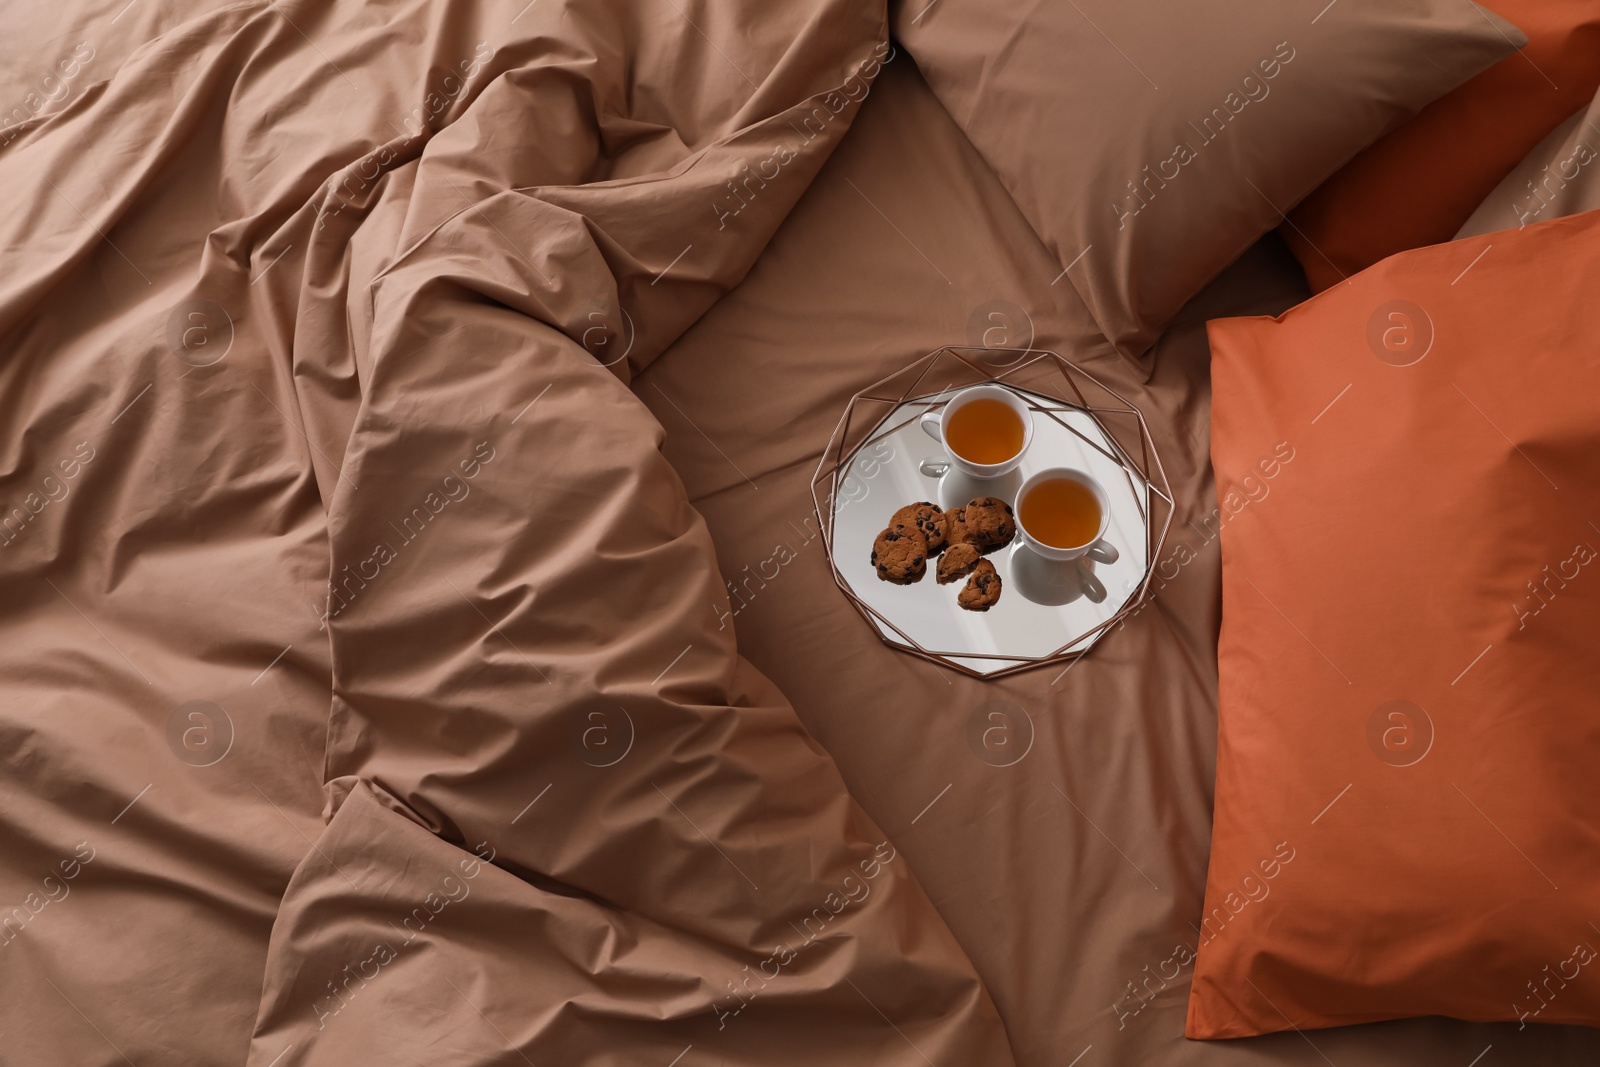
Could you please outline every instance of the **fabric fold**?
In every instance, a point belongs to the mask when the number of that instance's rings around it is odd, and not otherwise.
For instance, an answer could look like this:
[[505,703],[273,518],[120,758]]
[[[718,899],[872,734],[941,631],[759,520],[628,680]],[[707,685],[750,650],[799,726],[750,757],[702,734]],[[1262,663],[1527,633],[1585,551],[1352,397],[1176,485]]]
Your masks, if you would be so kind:
[[[20,428],[3,442],[5,530],[0,585],[17,611],[0,625],[0,674],[15,702],[0,724],[28,809],[0,820],[20,871],[89,845],[73,899],[22,934],[52,982],[0,967],[0,995],[34,1020],[15,1053],[29,1062],[220,1064],[576,1062],[610,1057],[739,1063],[1012,1063],[1004,1029],[971,966],[892,845],[861,811],[781,694],[737,655],[709,533],[659,449],[662,429],[625,383],[743,276],[845,132],[889,52],[883,8],[818,0],[773,13],[689,5],[637,11],[543,1],[536,4],[242,4],[182,19],[162,9],[162,36],[127,54],[98,91],[22,132],[0,152],[0,177],[40,208],[0,223],[10,280],[0,284],[0,397]],[[173,1001],[204,1003],[178,1034],[165,1014]]]

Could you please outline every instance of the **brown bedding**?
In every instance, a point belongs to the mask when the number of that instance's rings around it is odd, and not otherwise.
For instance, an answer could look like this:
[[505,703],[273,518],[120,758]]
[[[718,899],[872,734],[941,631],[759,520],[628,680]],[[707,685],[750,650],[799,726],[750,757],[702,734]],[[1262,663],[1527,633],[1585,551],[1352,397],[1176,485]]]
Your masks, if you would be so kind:
[[[888,60],[882,7],[815,0],[785,6],[403,3],[197,5],[137,0],[27,12],[0,48],[6,97],[29,112],[0,135],[0,184],[23,209],[0,215],[0,605],[0,1063],[25,1065],[594,1064],[1395,1064],[1546,1063],[1596,1052],[1592,1031],[1415,1021],[1217,1045],[1180,1037],[1210,829],[1218,573],[1207,443],[1206,317],[1281,311],[1306,293],[1282,245],[1263,241],[1183,311],[1155,348],[1153,378],[1114,355],[1032,229],[902,55]],[[808,492],[818,453],[850,394],[935,347],[962,341],[1048,347],[1082,360],[1146,410],[1179,505],[1149,603],[1075,666],[982,683],[884,648],[829,580]],[[1000,700],[1027,754],[1004,768],[967,743],[967,722]]]
[[[853,129],[741,286],[725,297],[634,385],[669,433],[665,450],[707,519],[737,610],[730,620],[742,652],[790,697],[805,726],[836,759],[853,794],[899,848],[963,945],[998,1005],[1019,1065],[1299,1063],[1467,1066],[1492,1044],[1482,1063],[1584,1063],[1600,1051],[1600,1035],[1579,1027],[1496,1026],[1431,1018],[1231,1042],[1188,1042],[1182,1036],[1210,836],[1220,564],[1215,537],[1217,502],[1208,459],[1208,353],[1203,322],[1212,316],[1276,313],[1306,298],[1304,278],[1282,244],[1269,237],[1189,304],[1155,349],[1153,378],[1116,357],[1092,333],[1074,290],[1050,281],[1060,273],[994,177],[909,65],[895,59],[884,73]],[[1065,673],[1060,666],[982,682],[884,647],[829,580],[808,492],[819,452],[850,395],[943,343],[982,343],[969,329],[999,308],[1003,320],[1031,323],[1032,344],[1075,356],[1147,414],[1179,508],[1158,564],[1153,599]],[[986,763],[968,744],[969,720],[997,703],[1018,723],[1032,722],[1032,748],[1013,766]],[[1029,327],[989,335],[993,343],[1027,344]]]
[[[868,820],[776,689],[742,661],[707,607],[719,592],[706,527],[658,450],[659,426],[623,383],[739,278],[850,123],[887,47],[882,10],[819,1],[764,14],[757,34],[731,9],[668,6],[647,12],[545,3],[237,5],[186,14],[0,153],[0,184],[28,205],[0,219],[4,534],[0,538],[0,747],[5,763],[0,1039],[6,1064],[487,1064],[496,1062],[1011,1063],[1001,1023],[969,963],[884,833]],[[747,167],[782,169],[724,228],[713,211]],[[609,342],[632,351],[608,370],[593,356]]]

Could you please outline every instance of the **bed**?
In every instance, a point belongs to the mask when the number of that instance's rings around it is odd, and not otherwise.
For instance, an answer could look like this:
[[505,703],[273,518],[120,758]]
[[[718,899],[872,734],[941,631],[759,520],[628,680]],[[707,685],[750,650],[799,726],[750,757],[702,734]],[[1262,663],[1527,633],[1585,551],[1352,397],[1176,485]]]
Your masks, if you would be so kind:
[[[666,450],[711,529],[722,571],[742,602],[731,619],[743,653],[784,691],[869,813],[895,838],[993,994],[1019,1062],[1190,1063],[1283,1062],[1468,1063],[1489,1045],[1508,1062],[1576,1062],[1595,1046],[1591,1031],[1416,1020],[1319,1032],[1213,1045],[1183,1040],[1182,1027],[1204,883],[1215,758],[1217,592],[1216,493],[1209,465],[1207,318],[1278,313],[1305,299],[1304,280],[1276,234],[1264,239],[1190,304],[1159,341],[1151,380],[1105,349],[1085,366],[1158,416],[1153,429],[1179,507],[1151,601],[1078,664],[982,682],[882,647],[829,580],[809,491],[818,451],[851,394],[940,344],[984,341],[1081,353],[1091,326],[1029,226],[999,195],[995,177],[940,108],[913,66],[890,64],[847,140],[744,281],[667,352],[634,387],[668,430]],[[996,700],[1021,709],[1032,729],[1032,747],[1016,765],[992,767],[968,746],[967,719]]]
[[[1218,751],[1218,643],[1224,615],[1207,320],[1284,314],[1312,293],[1278,233],[1257,238],[1129,359],[1002,176],[898,40],[917,13],[819,1],[759,15],[727,5],[236,4],[214,9],[138,0],[32,19],[7,45],[9,119],[0,170],[30,206],[1,223],[4,439],[0,730],[9,785],[0,804],[5,880],[0,1059],[20,1064],[647,1063],[886,1064],[1579,1063],[1600,1052],[1592,1027],[1424,1017],[1211,1042],[1183,1036],[1206,899]],[[1173,490],[1175,517],[1144,601],[1080,660],[985,682],[881,643],[832,581],[810,488],[823,445],[855,392],[949,344],[1058,351],[1118,390],[1144,412]],[[973,744],[970,722],[995,712],[1017,757]]]

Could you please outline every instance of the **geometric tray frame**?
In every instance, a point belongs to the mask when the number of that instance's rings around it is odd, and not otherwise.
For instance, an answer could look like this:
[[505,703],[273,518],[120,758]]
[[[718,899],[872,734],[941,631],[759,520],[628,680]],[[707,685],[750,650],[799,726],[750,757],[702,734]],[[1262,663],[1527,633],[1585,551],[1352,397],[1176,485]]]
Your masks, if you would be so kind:
[[[1070,662],[1090,650],[1096,641],[1143,602],[1175,511],[1167,476],[1143,414],[1115,390],[1051,350],[945,346],[854,395],[832,434],[812,481],[812,494],[829,566],[836,583],[881,638],[892,647],[979,678],[991,679],[1049,664]],[[1114,454],[1072,429],[1079,438],[1142,477],[1148,489],[1148,510],[1144,516],[1147,542],[1146,570],[1133,594],[1116,613],[1081,633],[1053,652],[1033,659],[989,653],[939,651],[923,647],[856,595],[842,576],[835,561],[833,530],[834,500],[859,451],[898,427],[884,425],[901,405],[985,382],[1004,383],[1080,409],[1097,423],[1114,450]],[[1015,661],[1013,666],[982,674],[959,660],[988,659]],[[880,623],[900,639],[895,640],[873,623]],[[1055,418],[1047,409],[1034,409]]]

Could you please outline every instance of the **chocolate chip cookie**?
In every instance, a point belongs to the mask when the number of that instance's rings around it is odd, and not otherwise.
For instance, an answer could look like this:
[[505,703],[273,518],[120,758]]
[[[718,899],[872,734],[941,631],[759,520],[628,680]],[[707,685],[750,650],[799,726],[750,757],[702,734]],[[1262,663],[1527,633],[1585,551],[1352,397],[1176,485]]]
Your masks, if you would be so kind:
[[999,600],[1002,588],[1001,580],[992,563],[986,559],[981,559],[978,563],[958,596],[958,604],[962,609],[980,612],[986,611]]
[[882,531],[875,540],[871,560],[880,579],[896,584],[914,584],[925,575],[928,552],[927,542],[921,532],[914,528],[900,528],[890,527]]
[[1016,525],[1011,506],[996,497],[980,497],[972,500],[962,510],[963,536],[986,555],[1009,544],[1015,536]]
[[981,560],[980,553],[974,545],[966,542],[961,542],[948,547],[937,565],[936,576],[938,584],[950,584],[967,576],[975,569]]
[[971,539],[970,533],[965,524],[965,507],[949,510],[945,512],[947,523],[947,547],[962,543],[970,543]]
[[905,506],[896,511],[890,520],[889,528],[914,527],[924,535],[929,555],[937,555],[946,548],[948,537],[948,521],[944,512],[935,504],[924,501]]

